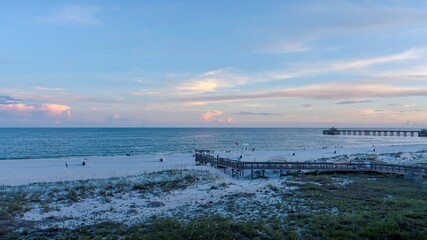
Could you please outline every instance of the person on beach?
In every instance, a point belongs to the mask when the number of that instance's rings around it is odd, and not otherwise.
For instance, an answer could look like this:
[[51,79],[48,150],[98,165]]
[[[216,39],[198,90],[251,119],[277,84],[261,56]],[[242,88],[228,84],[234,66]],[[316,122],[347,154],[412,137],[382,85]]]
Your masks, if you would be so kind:
[[66,168],[68,168],[68,165],[66,161],[65,164]]

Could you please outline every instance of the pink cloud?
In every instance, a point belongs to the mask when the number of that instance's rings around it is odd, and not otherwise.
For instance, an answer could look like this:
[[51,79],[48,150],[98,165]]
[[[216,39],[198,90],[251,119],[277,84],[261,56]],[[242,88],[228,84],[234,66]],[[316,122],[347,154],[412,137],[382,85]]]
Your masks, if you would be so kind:
[[219,123],[223,123],[232,124],[236,123],[236,121],[234,117],[229,117],[227,118],[222,118],[218,120]]
[[37,110],[39,111],[48,113],[55,116],[64,115],[68,117],[71,117],[70,107],[65,105],[57,104],[50,104],[46,103],[48,104],[43,104],[37,105]]
[[71,107],[65,105],[57,104],[44,103],[44,104],[29,105],[23,104],[8,104],[0,105],[0,112],[12,115],[26,115],[30,116],[34,114],[42,114],[47,115],[53,117],[64,117],[71,118]]
[[200,120],[204,122],[216,122],[224,124],[232,124],[236,123],[236,121],[234,117],[222,117],[218,119],[215,118],[222,115],[223,115],[224,112],[217,110],[213,110],[201,114],[200,116]]
[[234,117],[230,117],[227,119],[227,123],[233,124],[237,122],[236,121]]
[[215,116],[219,116],[223,114],[223,112],[221,111],[215,110],[211,110],[213,111],[209,111],[201,114],[200,117],[201,121],[206,122],[211,122]]
[[23,113],[30,112],[34,111],[34,107],[25,105],[26,104],[6,104],[4,105],[0,105],[0,112],[4,112],[17,113]]

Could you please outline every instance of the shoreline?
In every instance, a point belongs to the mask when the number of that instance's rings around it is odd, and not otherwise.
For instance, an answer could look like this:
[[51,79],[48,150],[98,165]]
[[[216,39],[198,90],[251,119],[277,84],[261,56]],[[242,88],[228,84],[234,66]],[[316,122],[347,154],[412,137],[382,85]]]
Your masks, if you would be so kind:
[[[103,156],[58,158],[52,159],[38,159],[0,160],[0,185],[11,186],[22,185],[41,182],[55,182],[81,180],[99,179],[130,176],[167,170],[202,169],[195,166],[194,158],[192,154],[181,154],[161,155]],[[211,155],[231,158],[234,159],[238,156],[242,155],[242,161],[272,161],[276,160],[285,161],[342,161],[356,159],[370,158],[387,163],[409,165],[427,163],[427,144],[418,144],[414,145],[404,145],[349,148],[331,147],[316,149],[265,151],[261,150],[249,151],[222,152],[214,151]],[[82,166],[82,160],[87,159],[85,166]],[[164,161],[160,163],[160,157],[165,157]]]

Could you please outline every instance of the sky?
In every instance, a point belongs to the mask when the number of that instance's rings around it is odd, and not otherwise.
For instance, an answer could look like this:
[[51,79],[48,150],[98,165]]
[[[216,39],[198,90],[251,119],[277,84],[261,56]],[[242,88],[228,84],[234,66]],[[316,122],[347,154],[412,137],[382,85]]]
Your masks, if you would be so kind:
[[294,127],[396,127],[427,128],[427,1],[272,1],[233,0],[203,1],[65,1],[0,1],[0,127]]

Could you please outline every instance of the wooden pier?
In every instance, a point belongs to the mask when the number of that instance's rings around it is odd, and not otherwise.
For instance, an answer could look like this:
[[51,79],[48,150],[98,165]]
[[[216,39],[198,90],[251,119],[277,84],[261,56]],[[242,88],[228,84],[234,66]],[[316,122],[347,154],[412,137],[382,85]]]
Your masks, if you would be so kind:
[[216,157],[210,155],[210,150],[195,150],[195,157],[196,165],[209,165],[216,168],[223,169],[225,173],[227,169],[231,169],[232,177],[240,177],[244,176],[245,171],[249,171],[252,178],[255,170],[259,170],[264,175],[266,170],[278,170],[281,175],[285,172],[290,171],[316,171],[339,172],[372,172],[389,173],[423,177],[427,177],[427,168],[425,167],[411,166],[381,163],[345,163],[323,162],[250,162],[238,161],[226,158]]
[[322,131],[324,135],[343,135],[364,136],[401,136],[408,137],[406,136],[416,137],[414,136],[423,137],[427,137],[427,129],[417,130],[406,130],[384,129],[338,129],[333,127]]

